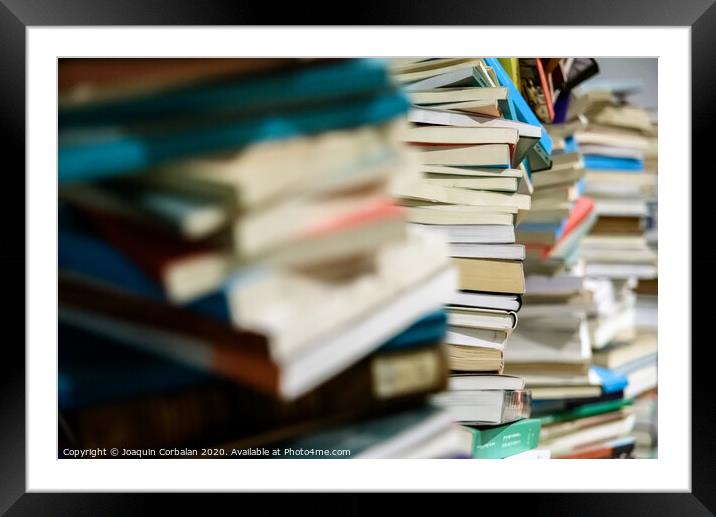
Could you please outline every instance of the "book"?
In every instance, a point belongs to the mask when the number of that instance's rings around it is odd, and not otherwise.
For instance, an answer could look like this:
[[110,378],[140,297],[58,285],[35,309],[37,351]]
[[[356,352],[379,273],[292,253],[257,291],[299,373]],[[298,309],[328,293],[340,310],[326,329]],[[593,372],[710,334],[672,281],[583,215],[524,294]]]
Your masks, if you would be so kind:
[[[319,271],[281,271],[268,268],[247,268],[234,274],[215,292],[188,305],[187,309],[226,324],[262,333],[270,329],[272,337],[272,354],[284,355],[292,348],[318,334],[329,330],[354,317],[357,311],[379,306],[381,302],[418,280],[421,270],[429,276],[445,266],[444,244],[426,236],[416,236],[416,240],[386,246],[380,254],[384,257],[361,272],[354,282],[325,281]],[[161,288],[150,278],[114,249],[84,234],[64,232],[60,241],[59,262],[62,271],[136,295],[141,299],[164,301],[166,297]],[[324,318],[307,326],[306,300],[310,301],[312,310],[323,313]],[[278,293],[288,288],[292,290],[295,312],[290,311],[288,301],[281,298]],[[394,268],[416,260],[421,259],[411,271],[398,276]],[[277,304],[282,306],[283,319],[267,318]],[[159,308],[155,302],[151,313],[146,307],[147,314],[164,314],[169,308]],[[366,291],[362,285],[373,284],[371,291]],[[137,322],[148,321],[140,313]],[[167,316],[167,326],[173,326],[171,317]],[[363,304],[356,303],[359,291]],[[434,258],[433,267],[428,264]],[[417,277],[407,278],[417,273]]]
[[[487,372],[502,373],[504,367],[502,346],[503,347],[504,342],[496,343],[487,342],[488,346],[478,346],[474,341],[467,345],[459,344],[447,344],[448,363],[451,370],[458,372]],[[447,339],[449,339],[449,333]]]
[[608,368],[618,368],[642,357],[652,355],[657,352],[657,341],[655,335],[641,335],[632,340],[625,342],[614,342],[599,350],[594,351],[592,360],[594,364]]
[[405,133],[404,140],[410,143],[453,145],[464,144],[499,144],[504,143],[517,145],[519,133],[516,129],[497,127],[444,127],[438,126],[426,125],[424,126],[414,126],[407,129]]
[[621,438],[618,438],[580,447],[576,447],[571,451],[554,457],[568,459],[617,459],[632,458],[636,450],[636,442],[634,437],[629,436]]
[[66,134],[61,138],[58,159],[59,179],[60,183],[85,180],[94,180],[126,175],[163,164],[170,160],[207,153],[226,151],[258,142],[285,139],[304,134],[314,134],[326,130],[356,127],[361,125],[379,123],[393,118],[405,111],[406,101],[402,94],[395,92],[376,97],[354,100],[342,106],[312,107],[252,119],[244,118],[229,122],[217,123],[198,129],[190,126],[182,131],[176,130],[162,134],[135,133],[120,137],[121,131],[101,132],[92,129],[78,130],[73,134]]
[[475,427],[462,426],[463,431],[472,444],[472,458],[477,459],[500,459],[519,454],[537,447],[540,433],[540,421],[536,419],[524,419],[516,422],[500,426],[479,428]]
[[501,225],[495,224],[442,224],[438,225],[421,225],[433,232],[443,235],[446,241],[453,243],[502,244],[514,243],[515,239],[514,228],[512,224]]
[[517,376],[462,372],[453,372],[450,376],[448,382],[448,388],[450,391],[469,390],[519,390],[523,389],[525,384],[522,378]]
[[441,392],[430,396],[431,403],[449,411],[456,422],[474,425],[498,425],[516,421],[528,417],[530,410],[530,395],[528,390],[461,390]]
[[228,76],[223,81],[211,81],[195,86],[142,94],[88,106],[75,106],[72,110],[59,110],[59,124],[61,129],[80,126],[105,126],[134,125],[150,119],[154,125],[159,121],[182,121],[196,118],[205,120],[215,115],[225,118],[262,113],[274,113],[291,110],[297,107],[322,105],[355,99],[376,93],[388,86],[387,72],[382,62],[376,59],[315,60],[306,66],[294,66],[276,70],[271,74]]
[[457,269],[459,276],[459,286],[460,290],[520,294],[525,292],[523,266],[521,261],[496,260],[465,258],[453,258],[452,263]]
[[629,433],[634,426],[635,416],[631,414],[617,420],[585,428],[576,432],[550,440],[545,440],[540,442],[540,446],[550,449],[551,453],[553,457],[558,457],[565,454],[569,454],[574,448],[588,444],[618,437]]
[[470,355],[470,352],[463,347],[475,347],[480,349],[487,348],[493,348],[497,350],[502,350],[511,330],[498,330],[487,328],[450,325],[446,335],[444,339],[446,344],[450,345],[449,349],[451,357],[457,357],[458,350]]
[[542,132],[541,127],[517,121],[501,118],[487,117],[473,114],[450,111],[443,109],[436,109],[428,107],[412,107],[408,114],[408,120],[414,123],[421,124],[429,124],[435,126],[445,126],[465,128],[481,128],[485,127],[490,128],[509,128],[517,130],[520,139],[527,138],[540,139]]
[[[313,135],[302,134],[291,138],[235,149],[222,153],[189,157],[161,165],[146,174],[132,178],[137,187],[173,192],[218,202],[235,212],[257,208],[291,196],[312,193],[316,194],[366,183],[391,174],[392,169],[386,173],[385,167],[400,165],[399,159],[405,156],[405,150],[401,148],[399,137],[403,121],[393,120],[385,123],[354,128],[329,130]],[[284,174],[287,168],[291,168],[292,174]]]
[[476,101],[495,101],[507,98],[507,89],[502,87],[487,88],[483,87],[444,87],[425,90],[411,90],[407,92],[411,103],[419,105],[436,105],[450,103]]
[[405,210],[408,221],[415,223],[438,225],[436,224],[457,225],[461,224],[492,225],[512,225],[515,217],[510,213],[504,212],[489,212],[484,210],[480,207],[474,207],[462,205],[452,205],[430,204],[432,205],[414,206],[406,206]]
[[519,311],[521,307],[522,301],[519,295],[511,294],[505,294],[465,291],[459,291],[454,293],[449,297],[448,302],[451,306],[480,307],[502,310]]
[[474,145],[466,144],[454,144],[414,146],[421,151],[420,157],[423,164],[428,165],[467,166],[500,167],[508,168],[512,165],[513,152],[510,144],[500,143]]
[[311,63],[311,59],[299,60],[284,58],[248,59],[218,58],[210,59],[182,58],[145,58],[139,59],[125,58],[61,58],[58,62],[58,79],[59,105],[61,109],[66,110],[76,107],[134,97],[216,80],[223,78],[272,72],[288,68],[304,66]]
[[402,187],[396,194],[402,197],[437,203],[448,203],[458,205],[500,207],[494,210],[499,212],[501,208],[529,210],[530,204],[530,196],[517,193],[511,194],[496,192],[480,191],[436,185],[423,181]]
[[448,323],[451,326],[501,330],[506,332],[510,332],[517,326],[517,314],[513,312],[467,307],[447,307]]
[[[439,347],[431,346],[399,351],[381,352],[361,361],[325,384],[290,402],[281,402],[228,383],[210,382],[196,388],[88,407],[66,412],[66,417],[79,443],[89,447],[97,446],[138,447],[171,446],[181,443],[207,444],[224,439],[250,440],[267,432],[280,430],[285,435],[298,432],[306,426],[323,421],[348,422],[393,410],[420,406],[426,394],[438,391],[445,386],[446,368],[444,356]],[[419,364],[420,375],[415,375],[415,364]],[[408,377],[396,375],[396,372],[408,372]]]
[[518,244],[495,244],[467,243],[449,243],[449,252],[451,257],[511,260],[525,260],[525,250],[524,245]]
[[289,356],[271,356],[264,336],[234,330],[205,318],[182,312],[174,312],[162,304],[138,303],[137,298],[120,296],[108,297],[101,291],[95,294],[85,286],[73,293],[69,284],[62,284],[60,316],[61,320],[110,337],[122,337],[133,346],[153,351],[175,361],[196,367],[244,384],[268,394],[289,400],[299,396],[343,370],[356,360],[377,348],[380,344],[418,320],[425,313],[436,309],[454,286],[454,274],[448,270],[434,277],[412,292],[403,293],[381,309],[368,312],[350,327],[339,333],[330,333],[307,345],[302,352],[295,352]]
[[473,177],[438,175],[427,174],[424,181],[428,183],[448,187],[464,188],[476,190],[515,192],[517,191],[519,183],[517,178],[507,177]]

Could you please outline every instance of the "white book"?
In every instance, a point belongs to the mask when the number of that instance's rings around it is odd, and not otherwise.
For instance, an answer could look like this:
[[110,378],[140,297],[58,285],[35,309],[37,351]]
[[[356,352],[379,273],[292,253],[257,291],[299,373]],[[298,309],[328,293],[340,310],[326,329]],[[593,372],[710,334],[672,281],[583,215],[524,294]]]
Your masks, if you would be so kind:
[[[420,225],[427,226],[429,230],[434,231],[444,236],[447,241],[451,243],[495,243],[502,244],[515,242],[514,225],[475,225],[465,224],[463,225]],[[410,223],[412,225],[419,223]]]
[[408,91],[408,97],[412,103],[420,105],[476,101],[488,101],[492,102],[507,99],[507,88],[503,87],[492,87],[488,88],[480,87],[456,87],[454,88],[438,88],[416,91]]
[[415,223],[439,225],[463,224],[506,225],[513,225],[514,221],[514,215],[507,212],[496,212],[484,210],[484,207],[476,207],[464,205],[448,205],[430,204],[432,205],[414,206],[405,207],[408,221]]
[[607,145],[591,144],[585,144],[580,146],[579,150],[581,154],[586,155],[588,154],[613,157],[638,159],[640,160],[644,158],[644,152],[642,149],[625,147],[620,147]]
[[634,277],[644,279],[650,279],[658,277],[658,269],[656,265],[646,264],[592,264],[585,264],[584,272],[586,276],[619,279],[626,279]]
[[599,216],[618,216],[647,217],[649,213],[646,200],[636,198],[632,199],[624,198],[608,198],[601,197],[594,198],[595,204],[594,211]]
[[474,258],[486,258],[508,260],[525,260],[525,247],[521,244],[492,244],[470,243],[449,243],[449,252],[451,257]]
[[533,274],[527,276],[525,280],[525,286],[526,292],[530,295],[567,295],[578,292],[583,288],[584,282],[584,277],[573,275],[558,275],[554,276],[538,275]]
[[525,388],[525,382],[522,377],[510,375],[487,374],[469,373],[455,373],[450,375],[448,382],[448,388],[450,391],[469,390],[518,390]]
[[414,107],[410,110],[408,116],[408,120],[415,123],[457,127],[488,127],[511,128],[517,130],[520,137],[537,138],[541,138],[541,127],[501,118],[493,118],[470,114],[427,108]]
[[533,328],[525,329],[523,325],[519,327],[511,334],[510,345],[505,351],[505,362],[528,363],[582,363],[591,359],[591,347],[587,322],[582,320],[576,332],[569,331],[541,330]]
[[518,179],[510,177],[469,177],[461,176],[435,175],[427,174],[424,180],[426,183],[450,187],[463,188],[477,190],[509,192],[516,192],[518,188]]
[[395,195],[405,198],[438,203],[444,203],[460,205],[496,207],[503,207],[510,209],[529,210],[531,199],[529,195],[514,193],[507,193],[483,191],[441,186],[422,182],[417,182],[409,185],[404,185],[395,191]]
[[485,293],[465,291],[457,291],[448,298],[448,303],[453,306],[457,306],[478,307],[516,311],[520,310],[521,302],[519,295],[509,294]]
[[495,168],[466,166],[464,167],[439,165],[428,165],[425,164],[421,165],[421,171],[433,177],[438,177],[438,175],[457,176],[503,178],[507,177],[514,178],[519,180],[523,178],[523,171],[519,169],[506,168],[502,169]]
[[444,342],[451,345],[456,345],[496,349],[497,350],[503,350],[506,341],[509,336],[509,332],[504,331],[452,326],[449,325]]
[[529,399],[522,390],[462,390],[460,391],[448,391],[436,394],[430,397],[430,402],[449,411],[456,422],[480,424],[498,424],[510,422],[527,417],[529,413]]
[[414,126],[406,129],[403,137],[404,141],[415,143],[442,144],[492,144],[505,143],[515,145],[518,140],[518,131],[512,128],[494,127],[471,127],[467,128],[461,127],[433,126]]
[[448,324],[452,326],[482,329],[500,330],[510,332],[514,329],[517,323],[517,315],[513,312],[497,310],[461,307],[447,307],[448,320]]

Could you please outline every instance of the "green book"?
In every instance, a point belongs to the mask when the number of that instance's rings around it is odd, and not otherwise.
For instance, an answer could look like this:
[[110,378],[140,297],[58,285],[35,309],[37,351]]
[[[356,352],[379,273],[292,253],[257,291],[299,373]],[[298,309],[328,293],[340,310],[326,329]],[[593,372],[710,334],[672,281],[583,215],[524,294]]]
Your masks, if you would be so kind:
[[597,415],[618,410],[624,407],[632,404],[632,401],[627,399],[617,399],[581,405],[574,408],[547,415],[540,418],[541,424],[545,425],[574,420]]
[[472,444],[472,457],[476,459],[500,459],[529,450],[536,448],[539,440],[541,424],[540,419],[525,419],[499,426],[479,428],[465,426],[461,427],[471,436]]

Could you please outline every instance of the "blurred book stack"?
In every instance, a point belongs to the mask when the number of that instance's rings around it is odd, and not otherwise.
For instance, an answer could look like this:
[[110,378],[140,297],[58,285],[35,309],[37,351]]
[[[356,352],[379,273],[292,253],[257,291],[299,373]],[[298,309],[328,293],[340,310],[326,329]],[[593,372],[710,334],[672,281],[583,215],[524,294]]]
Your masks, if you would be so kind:
[[[575,83],[553,89],[555,72],[566,63],[562,60],[549,81],[535,82],[540,73],[530,74],[529,67],[537,63],[549,74],[549,60],[520,60],[522,77],[533,78],[531,83],[523,80],[523,88],[547,91],[547,95],[533,93],[527,96],[533,103],[552,99],[552,109],[536,110],[548,127],[554,143],[551,169],[533,174],[532,209],[517,227],[517,239],[527,247],[526,290],[520,315],[520,328],[514,333],[505,357],[507,373],[522,376],[533,395],[533,416],[541,419],[540,447],[548,449],[553,457],[629,457],[635,449],[635,439],[632,433],[636,418],[632,401],[634,381],[626,364],[634,355],[625,350],[625,344],[636,339],[636,297],[632,291],[635,283],[633,270],[656,258],[650,251],[630,257],[630,246],[643,246],[646,242],[636,244],[634,220],[622,209],[639,205],[644,209],[643,196],[655,182],[621,179],[627,172],[613,169],[617,166],[635,167],[637,152],[628,148],[635,139],[623,138],[626,130],[611,127],[631,114],[613,113],[614,105],[605,103],[603,97],[590,92],[589,99],[574,94],[574,87],[595,74],[595,70]],[[610,347],[619,348],[621,357],[609,356]],[[642,352],[651,345],[641,345]],[[585,70],[592,66],[585,61]]]
[[448,390],[431,398],[435,405],[449,409],[457,422],[462,423],[469,454],[475,458],[504,458],[536,448],[540,425],[538,420],[530,419],[531,398],[522,378],[503,374],[505,349],[516,326],[525,288],[523,263],[526,249],[516,242],[515,223],[530,210],[532,187],[529,173],[550,165],[551,140],[517,88],[509,72],[497,58],[442,58],[437,59],[396,59],[391,62],[393,76],[403,85],[411,104],[406,142],[420,152],[422,178],[414,184],[406,183],[395,191],[406,208],[412,226],[422,231],[440,234],[448,241],[451,259],[459,273],[459,289],[447,305],[448,331],[445,341],[451,373]]
[[[444,240],[408,226],[416,212],[395,205],[389,194],[418,182],[419,163],[404,141],[432,142],[435,138],[406,127],[407,101],[379,60],[218,59],[60,60],[59,165],[59,389],[61,440],[82,447],[132,448],[183,447],[259,448],[280,443],[323,449],[347,445],[352,457],[429,457],[458,457],[465,441],[449,412],[428,406],[428,395],[445,390],[448,370],[443,345],[448,320],[442,304],[455,292],[457,280]],[[464,163],[502,167],[464,177],[470,179],[502,180],[508,193],[479,192],[505,209],[466,211],[464,217],[476,217],[489,242],[504,243],[508,253],[519,251],[511,234],[513,213],[529,205],[529,197],[516,193],[519,174],[510,167],[519,130],[500,126],[474,141],[473,130],[451,143],[480,143],[479,152],[438,160],[441,169]],[[489,350],[499,348],[514,324],[522,276],[520,258],[500,259],[510,282],[490,310],[466,309],[466,315],[489,323]],[[527,397],[518,389],[505,403],[528,409]],[[490,103],[505,95],[502,88],[485,88],[489,98]],[[435,210],[436,216],[461,217],[463,212]],[[501,358],[491,357],[491,371],[501,369]]]

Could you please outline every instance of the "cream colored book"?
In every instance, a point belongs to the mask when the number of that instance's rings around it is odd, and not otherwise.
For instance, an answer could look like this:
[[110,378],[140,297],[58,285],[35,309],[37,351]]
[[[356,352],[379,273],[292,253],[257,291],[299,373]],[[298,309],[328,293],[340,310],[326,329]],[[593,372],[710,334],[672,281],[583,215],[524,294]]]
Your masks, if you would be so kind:
[[443,203],[462,205],[500,207],[502,206],[525,210],[530,208],[531,197],[523,194],[480,191],[432,184],[422,180],[405,186],[396,193],[401,197]]
[[501,143],[516,144],[518,140],[519,134],[518,130],[510,128],[490,127],[457,127],[435,126],[417,126],[408,128],[405,133],[405,141],[413,143],[458,144],[486,144]]
[[[418,105],[427,105],[463,102],[485,101],[492,102],[507,99],[507,89],[503,87],[486,88],[480,87],[457,87],[455,88],[438,88],[430,90],[416,91],[408,92],[408,96],[411,102]],[[443,110],[446,107],[442,106]]]
[[484,211],[482,207],[474,207],[463,205],[434,205],[432,206],[426,206],[406,207],[407,217],[408,221],[415,223],[430,224],[460,224],[509,225],[514,223],[514,215],[509,213],[490,212]]
[[502,350],[496,348],[447,344],[447,349],[448,365],[450,370],[457,371],[484,372],[493,372],[502,373],[504,366]]
[[436,165],[421,165],[421,171],[430,175],[468,176],[477,177],[489,177],[502,178],[506,177],[522,179],[522,172],[518,169],[496,169],[473,167],[460,167]]
[[518,294],[525,293],[525,284],[523,266],[521,261],[496,260],[465,258],[452,258],[453,265],[457,268],[459,275],[459,286],[461,290]]
[[637,132],[611,127],[607,127],[590,124],[586,130],[575,133],[574,138],[578,144],[590,144],[620,147],[628,147],[645,151],[649,148],[649,139],[645,136]]
[[451,326],[488,329],[509,332],[513,330],[517,323],[517,314],[513,312],[490,309],[463,307],[449,307],[446,309],[448,316],[448,324]]
[[392,68],[394,78],[401,82],[412,82],[464,68],[471,68],[476,66],[482,60],[478,58],[444,58],[424,61],[403,60],[405,61],[394,61]]
[[456,176],[440,175],[432,175],[428,174],[424,181],[429,184],[451,187],[479,190],[507,192],[516,192],[518,188],[518,179],[509,177],[501,178],[492,177],[488,178]]
[[426,165],[431,165],[501,167],[507,168],[510,167],[512,157],[509,144],[483,144],[481,145],[452,145],[430,146],[416,146],[420,151],[421,162]]
[[[278,142],[266,142],[253,145],[241,151],[196,157],[170,163],[141,176],[137,181],[159,188],[222,202],[233,210],[252,208],[275,200],[288,194],[294,195],[332,187],[331,181],[357,182],[363,172],[367,172],[369,180],[374,180],[370,173],[382,173],[374,164],[400,155],[405,145],[400,141],[406,122],[397,120],[377,127],[333,131],[314,136],[304,136]],[[355,168],[357,163],[366,164],[365,168]]]

